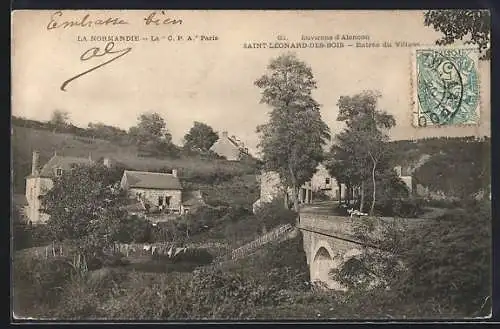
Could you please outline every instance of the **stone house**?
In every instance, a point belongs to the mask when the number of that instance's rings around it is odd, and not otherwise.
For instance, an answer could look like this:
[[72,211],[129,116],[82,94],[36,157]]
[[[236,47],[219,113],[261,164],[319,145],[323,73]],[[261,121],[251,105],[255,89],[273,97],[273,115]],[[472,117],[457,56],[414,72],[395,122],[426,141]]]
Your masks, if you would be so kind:
[[[298,196],[299,200],[299,203],[304,204],[313,203],[315,193],[324,193],[328,198],[333,199],[338,198],[339,189],[336,180],[329,174],[327,169],[321,164],[319,164],[311,180],[300,187]],[[258,179],[260,182],[260,197],[253,205],[254,212],[261,204],[268,203],[278,197],[284,197],[285,192],[278,173],[271,171],[262,172]],[[343,183],[341,186],[343,198],[345,195],[345,186]],[[289,188],[286,192],[288,196],[292,196],[292,190]]]
[[249,154],[248,150],[245,146],[243,142],[242,142],[234,136],[229,137],[228,132],[224,131],[219,139],[210,147],[210,151],[214,152],[220,156],[224,157],[228,160],[233,161],[237,161],[241,159],[241,157]]
[[177,175],[177,170],[173,169],[171,173],[165,173],[138,171],[125,170],[120,183],[121,188],[126,191],[130,197],[135,198],[144,203],[145,208],[157,208],[161,210],[165,209],[171,212],[178,213],[182,212],[182,186]]
[[331,176],[327,169],[323,164],[319,164],[311,180],[311,188],[314,196],[315,192],[321,192],[325,194],[329,199],[338,200],[340,194],[343,200],[346,195],[346,188],[345,184],[341,184],[340,187],[341,190],[339,190],[339,186],[335,178]]
[[410,194],[410,196],[413,192],[412,170],[407,167],[397,166],[393,169],[395,170],[398,177],[404,182],[407,187]]
[[27,204],[24,212],[28,220],[35,224],[45,222],[49,219],[49,215],[40,211],[41,205],[40,197],[46,194],[53,186],[54,179],[60,176],[66,171],[70,171],[73,165],[89,165],[94,163],[90,155],[88,158],[68,156],[61,156],[55,153],[43,167],[39,167],[39,151],[34,151],[32,155],[32,169],[31,173],[26,179],[26,192],[25,192]]

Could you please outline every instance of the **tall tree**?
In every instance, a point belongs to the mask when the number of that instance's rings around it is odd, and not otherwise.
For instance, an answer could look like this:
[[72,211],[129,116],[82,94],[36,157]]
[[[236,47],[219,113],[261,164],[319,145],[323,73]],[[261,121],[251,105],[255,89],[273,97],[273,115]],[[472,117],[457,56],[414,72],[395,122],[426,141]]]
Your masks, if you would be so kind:
[[429,10],[424,12],[424,22],[425,26],[431,26],[437,31],[443,33],[443,37],[435,42],[439,45],[446,45],[451,44],[457,40],[461,40],[465,39],[467,43],[477,45],[483,54],[482,59],[490,59],[490,45],[491,23],[491,15],[489,10],[451,9],[449,10]]
[[86,166],[78,165],[55,180],[54,185],[42,198],[42,210],[51,216],[47,223],[54,238],[58,240],[69,240],[76,241],[81,250],[86,253],[92,251],[108,242],[112,241],[119,230],[126,215],[120,208],[125,200],[119,188],[119,173],[114,169],[107,168],[102,165]]
[[185,142],[184,146],[189,149],[198,149],[204,151],[208,151],[213,144],[217,141],[219,137],[217,133],[207,124],[195,121],[193,127],[189,131],[184,137]]
[[171,142],[171,136],[166,128],[166,124],[165,120],[161,116],[161,115],[155,112],[142,113],[138,118],[138,124],[135,126],[130,128],[129,132],[138,143],[144,143],[150,141],[157,141],[161,139],[165,139]]
[[136,126],[129,128],[129,134],[133,141],[135,141],[139,149],[152,155],[164,155],[173,152],[176,148],[172,142],[172,136],[166,128],[166,121],[157,113],[150,112],[141,114],[138,118],[138,123]]
[[55,110],[52,114],[49,123],[54,127],[54,131],[58,130],[59,131],[64,131],[64,130],[69,124],[69,113],[65,111],[59,110]]
[[261,90],[261,102],[271,106],[268,123],[258,126],[257,131],[260,135],[259,147],[262,153],[262,159],[266,169],[278,172],[282,181],[286,188],[291,187],[295,211],[299,211],[298,192],[300,186],[311,179],[319,162],[323,160],[323,147],[330,138],[329,128],[322,120],[320,112],[320,105],[312,98],[312,91],[317,87],[311,68],[293,54],[285,54],[271,60],[267,68],[269,72],[254,82]]
[[342,163],[343,167],[336,167],[342,171],[335,174],[345,176],[353,184],[358,186],[360,190],[360,211],[363,211],[365,195],[365,182],[371,177],[372,189],[372,201],[369,214],[373,214],[376,200],[376,173],[381,161],[385,160],[388,153],[388,148],[387,143],[389,138],[386,131],[395,125],[395,120],[392,115],[378,109],[377,104],[380,94],[376,92],[366,91],[352,96],[341,96],[338,102],[339,112],[337,120],[345,123],[346,127],[343,131],[336,135],[337,143],[332,146],[332,153],[335,157],[336,161]]

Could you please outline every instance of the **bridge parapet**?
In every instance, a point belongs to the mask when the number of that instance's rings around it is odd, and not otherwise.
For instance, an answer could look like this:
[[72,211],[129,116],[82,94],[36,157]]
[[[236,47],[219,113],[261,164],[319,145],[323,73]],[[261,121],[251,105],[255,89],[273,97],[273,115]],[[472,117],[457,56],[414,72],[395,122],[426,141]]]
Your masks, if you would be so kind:
[[301,211],[299,226],[303,228],[309,228],[315,230],[320,230],[326,233],[329,233],[333,235],[352,236],[353,232],[353,222],[351,218],[347,217],[314,213],[310,212],[302,213]]
[[339,283],[332,280],[328,273],[332,268],[336,268],[352,257],[360,254],[365,247],[372,248],[377,248],[376,246],[368,245],[355,236],[354,232],[355,224],[367,220],[372,221],[374,230],[370,235],[375,238],[378,236],[382,237],[383,227],[393,219],[381,218],[353,218],[345,216],[340,216],[332,214],[328,208],[311,206],[303,209],[300,213],[300,219],[298,227],[302,232],[304,249],[310,270],[310,275],[311,281],[321,281],[327,284],[331,289],[345,290]]

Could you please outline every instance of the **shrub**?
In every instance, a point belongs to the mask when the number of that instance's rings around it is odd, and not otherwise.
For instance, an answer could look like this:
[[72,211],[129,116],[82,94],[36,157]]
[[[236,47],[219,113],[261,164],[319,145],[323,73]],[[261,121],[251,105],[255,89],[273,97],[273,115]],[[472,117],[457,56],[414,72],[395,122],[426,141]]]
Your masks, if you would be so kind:
[[19,257],[14,259],[12,274],[14,290],[14,310],[17,314],[21,314],[31,316],[36,316],[40,309],[46,306],[50,307],[55,305],[61,296],[62,288],[66,282],[70,279],[73,269],[67,259],[63,258],[41,259],[26,257]]
[[125,221],[124,220],[115,237],[115,240],[120,242],[127,243],[134,242],[141,243],[150,242],[152,233],[152,224],[148,220],[140,218],[136,216],[132,216]]
[[[384,311],[401,312],[398,316],[427,317],[445,317],[484,316],[489,314],[491,305],[487,303],[491,298],[491,210],[489,202],[472,206],[466,210],[453,210],[436,219],[409,229],[394,222],[381,228],[374,220],[366,219],[359,226],[356,233],[358,237],[373,244],[377,242],[374,232],[378,231],[377,235],[384,238],[377,243],[387,252],[372,250],[365,248],[359,258],[346,263],[333,273],[335,279],[352,288],[351,296],[359,296],[365,294],[368,283],[374,277],[379,279],[380,286],[374,288],[379,298],[371,303],[363,303],[363,307],[370,309],[379,309]],[[388,292],[383,289],[387,283],[392,290]]]
[[443,215],[423,229],[415,230],[413,239],[408,240],[403,256],[408,269],[407,275],[401,279],[399,287],[403,293],[411,295],[413,298],[427,300],[431,298],[438,300],[441,304],[450,308],[455,308],[467,316],[481,316],[489,313],[488,307],[482,304],[489,298],[491,299],[491,205],[488,201],[465,211],[456,210]]
[[376,213],[383,216],[399,217],[404,218],[415,218],[424,213],[422,200],[418,199],[392,199],[390,200],[386,200],[376,203]]
[[283,224],[296,224],[297,213],[292,210],[286,209],[283,207],[283,203],[279,200],[273,200],[272,202],[264,204],[256,211],[256,216],[261,223],[268,229],[270,229]]
[[52,242],[53,240],[53,236],[51,232],[46,224],[38,224],[36,225],[32,225],[28,227],[28,232],[31,234],[32,246],[40,246],[45,245]]

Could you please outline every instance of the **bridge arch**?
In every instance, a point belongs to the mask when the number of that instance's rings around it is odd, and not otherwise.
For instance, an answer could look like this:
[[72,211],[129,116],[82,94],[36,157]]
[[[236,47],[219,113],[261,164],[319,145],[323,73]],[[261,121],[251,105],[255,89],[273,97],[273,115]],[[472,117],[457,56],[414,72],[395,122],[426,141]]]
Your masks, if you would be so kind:
[[311,261],[310,264],[310,278],[311,282],[315,282],[319,281],[323,283],[330,289],[340,290],[344,290],[339,283],[335,281],[331,278],[330,273],[331,269],[338,267],[342,261],[339,257],[339,253],[334,251],[331,246],[328,242],[324,240],[319,240],[316,244],[314,248],[312,248],[312,252],[310,256]]

